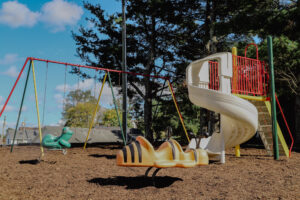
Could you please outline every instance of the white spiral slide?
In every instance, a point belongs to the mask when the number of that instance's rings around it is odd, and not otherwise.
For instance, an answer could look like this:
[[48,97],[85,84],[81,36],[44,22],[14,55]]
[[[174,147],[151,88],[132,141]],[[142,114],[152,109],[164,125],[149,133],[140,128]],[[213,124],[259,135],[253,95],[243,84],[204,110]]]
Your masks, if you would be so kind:
[[[245,100],[231,94],[232,61],[232,57],[231,53],[218,53],[193,62],[186,68],[186,76],[188,87],[189,98],[193,104],[221,114],[220,123],[220,133],[215,132],[213,135],[207,138],[202,138],[200,142],[199,147],[206,150],[210,156],[214,156],[218,155],[221,163],[225,163],[225,149],[231,148],[235,146],[243,143],[253,137],[256,132],[258,125],[258,115],[256,107],[251,103]],[[209,60],[213,60],[218,62],[218,70],[220,87],[218,91],[209,89],[208,87],[209,81]],[[196,148],[196,141],[192,140],[188,148]]]

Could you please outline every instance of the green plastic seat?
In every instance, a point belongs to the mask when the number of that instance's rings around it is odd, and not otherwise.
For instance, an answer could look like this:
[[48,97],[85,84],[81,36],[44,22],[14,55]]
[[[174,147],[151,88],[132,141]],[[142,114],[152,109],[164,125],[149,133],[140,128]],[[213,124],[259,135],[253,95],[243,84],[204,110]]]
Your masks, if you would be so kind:
[[64,127],[62,131],[62,132],[61,136],[54,136],[50,134],[45,135],[42,141],[42,145],[47,148],[54,149],[59,149],[70,148],[71,146],[71,144],[67,141],[69,141],[73,134],[73,130],[72,132],[69,127]]

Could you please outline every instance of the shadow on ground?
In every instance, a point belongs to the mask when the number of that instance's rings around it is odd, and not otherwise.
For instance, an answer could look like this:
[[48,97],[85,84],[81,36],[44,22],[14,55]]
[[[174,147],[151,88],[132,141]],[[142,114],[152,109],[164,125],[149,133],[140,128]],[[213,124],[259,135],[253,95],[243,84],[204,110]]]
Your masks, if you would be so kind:
[[54,164],[57,162],[55,161],[48,161],[36,159],[32,160],[23,160],[19,161],[19,164],[27,164],[36,165],[42,162],[45,163],[50,164]]
[[[273,158],[273,156],[265,155],[264,155],[256,154],[258,155],[254,154],[251,155],[243,154],[239,156],[243,157],[247,157],[260,158]],[[235,154],[226,154],[226,156],[228,156],[232,157],[237,158]]]
[[101,158],[104,157],[108,159],[115,159],[116,157],[116,155],[112,155],[100,154],[90,154],[89,156],[97,158]]
[[155,177],[155,185],[151,177],[141,176],[133,177],[115,176],[117,177],[101,178],[95,178],[87,181],[90,183],[99,184],[97,185],[106,186],[112,185],[121,186],[126,186],[126,189],[139,189],[152,186],[158,188],[163,188],[168,187],[177,181],[184,181],[180,178],[167,176],[159,177]]
[[35,160],[23,160],[19,161],[19,164],[28,164],[35,165],[40,163],[41,162],[37,159],[33,159]]
[[[87,143],[87,147],[86,148],[92,147],[97,148],[113,150],[118,149],[122,149],[123,145],[119,143],[99,143],[96,142],[92,143]],[[72,147],[70,148],[82,148],[84,145],[84,143],[72,143]]]

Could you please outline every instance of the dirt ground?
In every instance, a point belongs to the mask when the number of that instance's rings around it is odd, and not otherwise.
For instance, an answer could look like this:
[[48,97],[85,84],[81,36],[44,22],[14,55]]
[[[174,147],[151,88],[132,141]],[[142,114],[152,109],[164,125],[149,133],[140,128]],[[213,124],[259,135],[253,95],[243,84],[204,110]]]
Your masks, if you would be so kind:
[[115,166],[115,154],[119,150],[116,146],[92,147],[84,151],[80,148],[70,148],[65,156],[59,151],[46,151],[44,161],[39,163],[35,161],[40,156],[40,149],[36,146],[16,146],[13,153],[9,152],[9,147],[0,147],[0,200],[19,199],[81,199],[86,200],[109,199],[213,199],[289,199],[300,200],[300,153],[293,152],[291,159],[282,158],[278,161],[274,161],[273,158],[265,155],[265,150],[259,149],[241,149],[242,157],[238,158],[234,157],[233,150],[227,151],[226,164],[220,164],[214,161],[207,166],[201,166],[187,169],[177,168],[162,169],[157,175],[154,186],[151,178],[143,176],[147,168],[129,168]]

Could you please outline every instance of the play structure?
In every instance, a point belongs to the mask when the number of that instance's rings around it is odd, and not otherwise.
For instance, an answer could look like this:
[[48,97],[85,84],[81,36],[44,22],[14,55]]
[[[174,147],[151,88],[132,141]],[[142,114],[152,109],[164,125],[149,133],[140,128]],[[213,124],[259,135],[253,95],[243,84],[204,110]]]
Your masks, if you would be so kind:
[[49,134],[45,135],[42,140],[42,144],[44,148],[45,147],[49,149],[56,150],[63,150],[64,155],[66,152],[66,148],[70,148],[71,146],[71,144],[67,141],[69,141],[73,134],[73,130],[72,132],[69,127],[64,127],[60,136],[56,136]]
[[[88,69],[105,72],[102,84],[84,145],[85,149],[92,129],[94,125],[96,114],[106,79],[108,79],[112,94],[114,106],[116,110],[123,141],[125,147],[117,155],[117,164],[121,166],[154,167],[158,168],[175,167],[182,167],[184,168],[208,164],[208,157],[218,157],[221,163],[225,163],[225,150],[232,147],[236,147],[236,155],[240,156],[239,145],[253,137],[256,132],[258,132],[269,155],[273,152],[274,158],[278,159],[280,153],[290,157],[293,143],[293,139],[291,136],[291,145],[289,149],[276,119],[276,101],[278,105],[290,135],[293,136],[290,132],[278,100],[275,93],[275,88],[271,46],[269,49],[270,56],[269,69],[265,63],[259,60],[258,55],[258,49],[256,59],[248,58],[246,56],[248,45],[245,50],[245,56],[238,56],[235,48],[232,53],[218,53],[190,63],[186,70],[186,80],[190,99],[193,104],[215,112],[220,113],[220,132],[215,132],[207,138],[197,139],[190,140],[185,127],[183,118],[180,112],[172,85],[167,77],[158,76],[82,65],[30,57],[27,58],[0,113],[1,117],[14,90],[19,81],[24,70],[29,62],[29,66],[15,130],[17,130],[22,109],[25,94],[30,73],[32,72],[35,92],[36,107],[42,156],[44,154],[39,110],[39,106],[34,65],[34,61],[45,62],[48,70],[48,63],[51,63],[65,66],[65,75],[67,72],[67,67],[71,67]],[[116,73],[120,74],[125,73],[132,76],[139,76],[155,78],[164,80],[164,84],[167,82],[171,95],[181,123],[189,144],[187,150],[183,151],[180,145],[174,140],[169,140],[162,144],[158,150],[154,150],[153,146],[143,137],[138,137],[134,143],[126,146],[126,139],[118,113],[118,109],[111,81],[110,73]],[[64,134],[58,138],[47,136],[44,140],[44,146],[58,148],[69,147],[67,141],[71,134]],[[47,89],[45,85],[45,94]],[[278,146],[278,137],[280,144]]]
[[[193,104],[215,112],[220,113],[220,132],[215,132],[207,138],[198,139],[192,139],[189,144],[187,150],[184,152],[179,144],[173,140],[169,140],[165,142],[155,151],[150,143],[144,138],[138,138],[136,142],[124,147],[117,155],[117,165],[128,167],[150,167],[146,172],[146,176],[152,167],[158,168],[153,174],[153,178],[159,169],[169,167],[184,167],[184,168],[208,164],[208,157],[218,157],[221,163],[225,163],[225,150],[234,147],[236,148],[236,157],[240,156],[239,145],[251,139],[255,134],[257,130],[269,155],[272,146],[274,153],[274,158],[278,159],[280,146],[281,153],[290,158],[293,140],[291,136],[291,146],[289,150],[276,119],[276,108],[274,104],[277,102],[290,135],[292,136],[283,114],[281,107],[275,93],[274,78],[272,62],[270,63],[271,77],[271,83],[269,83],[269,75],[266,64],[258,59],[258,50],[256,44],[249,44],[256,46],[257,54],[257,59],[246,58],[248,45],[245,50],[245,57],[238,56],[234,47],[232,53],[218,53],[193,62],[186,68],[186,80],[188,87],[189,98]],[[278,147],[277,134],[281,145]],[[272,128],[268,133],[264,128]],[[269,95],[270,86],[272,90]],[[265,110],[262,114],[261,109]],[[272,59],[272,50],[270,58]]]
[[[258,49],[255,44],[249,44],[245,49],[245,57],[237,56],[235,47],[231,53],[218,53],[193,62],[187,68],[186,73],[190,100],[194,104],[216,112],[220,114],[220,125],[221,123],[220,133],[215,132],[211,137],[201,139],[198,148],[205,149],[210,156],[219,156],[222,163],[225,163],[225,149],[236,147],[236,155],[239,156],[239,145],[247,141],[257,132],[258,132],[269,155],[273,155],[271,149],[273,148],[275,158],[280,154],[290,157],[293,144],[293,139],[279,102],[275,92],[274,76],[272,73],[273,67],[270,63],[271,79],[269,82],[269,73],[266,64],[258,59]],[[276,105],[270,105],[277,103],[281,112],[291,139],[291,146],[289,150],[276,119]],[[256,46],[256,59],[246,58],[247,48],[251,45]],[[196,148],[196,142],[194,139],[189,145],[190,148]],[[277,134],[281,144],[277,145]],[[272,129],[272,124],[276,125]]]
[[[230,148],[245,142],[251,138],[255,134],[258,127],[258,115],[255,106],[249,102],[241,98],[231,95],[232,62],[232,57],[231,53],[218,53],[197,61],[192,62],[188,67],[186,71],[189,96],[189,98],[193,104],[221,114],[220,119],[221,128],[220,133],[213,133],[212,137],[204,138],[200,141],[200,148],[205,149],[210,155],[220,155],[220,159],[223,164],[225,161],[225,149]],[[209,60],[216,60],[220,69],[218,71],[219,76],[214,78],[220,81],[211,88],[209,88],[210,77],[209,74]],[[188,145],[191,148],[199,148],[195,146],[195,141],[194,141]],[[214,90],[215,87],[219,90]]]

